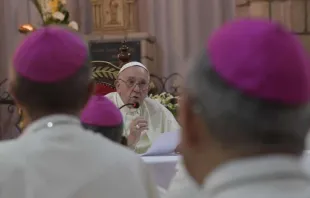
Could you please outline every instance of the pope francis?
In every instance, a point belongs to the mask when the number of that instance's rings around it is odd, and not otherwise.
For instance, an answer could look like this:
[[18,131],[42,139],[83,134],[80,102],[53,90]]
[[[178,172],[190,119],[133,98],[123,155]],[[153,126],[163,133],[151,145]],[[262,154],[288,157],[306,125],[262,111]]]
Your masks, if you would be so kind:
[[126,106],[121,109],[121,112],[123,116],[124,124],[124,134],[128,140],[128,145],[138,153],[144,153],[149,148],[152,143],[161,133],[178,130],[179,126],[171,112],[162,105],[156,101],[147,97],[149,87],[150,77],[148,69],[140,62],[129,62],[120,69],[118,77],[115,84],[117,91],[106,95],[117,107],[121,107],[125,104],[139,104],[137,109],[130,105]]

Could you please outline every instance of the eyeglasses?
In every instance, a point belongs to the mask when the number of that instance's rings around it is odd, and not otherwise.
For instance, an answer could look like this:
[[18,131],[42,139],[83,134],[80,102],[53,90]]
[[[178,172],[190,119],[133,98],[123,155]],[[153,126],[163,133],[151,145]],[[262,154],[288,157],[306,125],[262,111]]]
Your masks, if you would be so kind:
[[144,91],[148,89],[149,87],[149,83],[145,82],[137,82],[136,80],[132,79],[127,80],[127,81],[121,79],[117,79],[123,82],[127,85],[128,88],[132,88],[136,86],[136,85],[138,86],[140,90]]

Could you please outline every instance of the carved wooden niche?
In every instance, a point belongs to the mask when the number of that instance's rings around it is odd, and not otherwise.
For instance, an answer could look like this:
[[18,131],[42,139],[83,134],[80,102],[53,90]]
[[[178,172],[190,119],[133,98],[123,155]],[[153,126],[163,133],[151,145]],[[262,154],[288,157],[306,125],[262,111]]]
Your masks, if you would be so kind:
[[93,23],[93,33],[102,33],[106,34],[113,33],[111,34],[119,33],[124,34],[124,32],[138,32],[138,13],[137,0],[91,0],[92,5]]

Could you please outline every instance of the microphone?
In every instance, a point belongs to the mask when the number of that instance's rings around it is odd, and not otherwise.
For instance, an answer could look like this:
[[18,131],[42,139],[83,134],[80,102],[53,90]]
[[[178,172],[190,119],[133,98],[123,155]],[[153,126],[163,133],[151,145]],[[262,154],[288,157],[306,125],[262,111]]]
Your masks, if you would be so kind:
[[132,107],[136,109],[140,107],[140,104],[137,102],[136,102],[132,104]]
[[126,106],[131,106],[136,109],[140,107],[140,104],[137,102],[133,103],[131,103],[125,104],[120,107],[119,106],[119,110]]

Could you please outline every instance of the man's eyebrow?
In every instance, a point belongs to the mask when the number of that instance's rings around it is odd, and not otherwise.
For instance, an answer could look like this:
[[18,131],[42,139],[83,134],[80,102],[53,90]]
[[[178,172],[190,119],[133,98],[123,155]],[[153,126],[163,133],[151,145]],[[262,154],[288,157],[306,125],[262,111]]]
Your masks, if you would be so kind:
[[130,80],[134,79],[135,80],[143,81],[147,81],[147,79],[141,78],[137,78],[134,76],[128,76],[124,79]]
[[133,76],[128,76],[127,79],[131,79],[129,78],[133,79],[137,79]]

